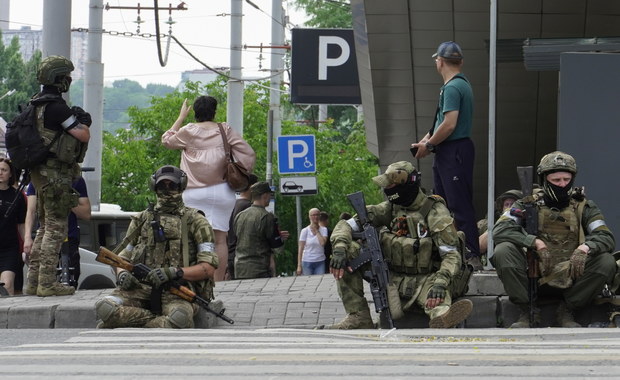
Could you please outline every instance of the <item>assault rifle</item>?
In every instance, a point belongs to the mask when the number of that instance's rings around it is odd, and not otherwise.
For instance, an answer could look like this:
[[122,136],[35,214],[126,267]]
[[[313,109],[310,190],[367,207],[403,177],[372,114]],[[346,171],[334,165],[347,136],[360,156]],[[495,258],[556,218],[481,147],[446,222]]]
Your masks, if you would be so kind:
[[[100,247],[96,260],[102,263],[110,265],[117,268],[122,268],[132,273],[139,281],[143,281],[151,270],[146,264],[133,264],[104,247]],[[163,285],[169,292],[191,303],[196,303],[210,313],[230,324],[235,322],[224,314],[225,310],[224,308],[219,313],[209,307],[209,301],[202,298],[186,286],[182,285],[177,281],[169,281]]]
[[[533,235],[537,235],[538,231],[538,214],[532,197],[533,189],[533,166],[517,167],[517,172],[523,195],[526,200],[524,203],[524,211],[522,212],[525,222],[525,229],[528,234]],[[528,248],[526,254],[528,274],[528,294],[530,323],[530,327],[536,327],[535,314],[538,289],[539,267],[539,258],[535,248]]]
[[380,246],[378,234],[374,226],[373,227],[368,218],[364,196],[362,192],[356,192],[347,196],[355,211],[362,225],[363,231],[353,233],[353,239],[358,239],[362,241],[362,246],[358,256],[349,262],[349,267],[354,271],[366,263],[370,262],[370,270],[364,271],[363,277],[369,284],[375,307],[376,312],[380,314],[380,320],[382,327],[385,323],[390,329],[395,328],[389,307],[387,293],[389,282],[389,270]]

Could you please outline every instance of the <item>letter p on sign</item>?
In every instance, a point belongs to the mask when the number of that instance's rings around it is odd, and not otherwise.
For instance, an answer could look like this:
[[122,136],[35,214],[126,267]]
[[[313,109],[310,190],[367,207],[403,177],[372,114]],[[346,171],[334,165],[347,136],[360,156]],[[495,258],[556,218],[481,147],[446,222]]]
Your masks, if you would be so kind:
[[[337,36],[319,36],[319,45],[318,68],[318,80],[327,80],[327,71],[328,67],[340,66],[346,62],[350,56],[350,47],[346,40]],[[341,52],[340,56],[333,58],[328,58],[328,46],[331,44],[340,46]]]

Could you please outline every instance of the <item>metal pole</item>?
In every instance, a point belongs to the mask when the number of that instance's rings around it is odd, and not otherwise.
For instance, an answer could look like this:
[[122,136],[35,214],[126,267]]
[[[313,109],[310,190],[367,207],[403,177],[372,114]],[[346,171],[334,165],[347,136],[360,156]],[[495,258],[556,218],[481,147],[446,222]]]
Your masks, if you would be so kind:
[[70,59],[71,45],[71,0],[58,0],[54,1],[43,1],[43,22],[42,45],[42,56],[47,57],[53,55],[60,55]]
[[272,165],[273,157],[273,110],[269,110],[268,114],[267,129],[267,146],[266,169],[266,180],[270,186],[273,186],[273,169]]
[[[270,81],[270,111],[272,112],[273,132],[272,138],[276,138],[281,135],[280,93],[280,89],[282,78],[281,72],[283,67],[283,58],[286,50],[278,48],[271,48],[271,56],[270,71],[273,76]],[[272,19],[271,38],[273,46],[284,46],[284,21],[282,5],[282,0],[272,0]]]
[[85,110],[91,114],[92,120],[91,136],[87,153],[84,162],[84,166],[94,168],[94,172],[85,175],[92,210],[100,211],[101,195],[102,137],[103,123],[103,90],[104,68],[102,62],[102,38],[103,0],[90,0],[89,7],[89,26],[87,60],[85,67],[84,94],[83,102]]
[[[493,241],[492,230],[494,223],[495,168],[495,161],[496,111],[496,55],[497,27],[497,0],[490,0],[490,23],[489,54],[489,107],[488,156],[488,184],[487,207],[488,235],[487,258],[490,259],[493,255],[494,245]],[[490,262],[487,262],[486,267],[487,269],[491,268]]]
[[302,224],[302,214],[301,197],[299,196],[295,196],[296,200],[296,206],[297,226],[297,239],[299,239],[300,234],[303,227]]
[[230,64],[230,73],[231,79],[228,80],[227,118],[227,122],[239,133],[243,136],[243,95],[242,66],[242,24],[243,0],[231,0],[231,41]]

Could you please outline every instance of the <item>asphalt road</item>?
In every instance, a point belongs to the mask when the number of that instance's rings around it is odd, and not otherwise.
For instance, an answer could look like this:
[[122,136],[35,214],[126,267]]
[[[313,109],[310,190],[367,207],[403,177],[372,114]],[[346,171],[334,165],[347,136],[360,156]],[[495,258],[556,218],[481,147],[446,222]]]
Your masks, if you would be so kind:
[[54,329],[46,330],[4,330],[0,340],[0,371],[3,379],[39,379],[44,376],[55,378],[112,378],[116,379],[208,377],[218,379],[281,379],[330,378],[347,379],[374,378],[407,379],[414,378],[502,378],[506,379],[543,378],[575,379],[620,378],[620,329],[569,329],[547,328],[518,330],[502,329],[467,329],[433,330],[428,329],[339,331],[292,329],[256,329],[170,330],[127,329],[105,330]]

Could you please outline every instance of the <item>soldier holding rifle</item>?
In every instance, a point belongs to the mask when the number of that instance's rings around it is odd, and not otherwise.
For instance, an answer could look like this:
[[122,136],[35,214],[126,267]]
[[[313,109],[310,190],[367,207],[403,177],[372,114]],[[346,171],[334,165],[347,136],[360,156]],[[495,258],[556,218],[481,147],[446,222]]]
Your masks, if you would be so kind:
[[[499,218],[493,230],[493,235],[496,245],[491,261],[496,269],[510,300],[520,308],[521,314],[517,322],[509,326],[513,328],[536,327],[540,322],[540,311],[534,300],[538,296],[548,296],[560,300],[556,313],[557,325],[563,327],[580,327],[573,315],[575,311],[588,305],[600,294],[605,284],[611,284],[616,270],[616,263],[611,253],[616,244],[600,210],[593,201],[586,199],[582,188],[573,187],[577,170],[576,162],[573,157],[563,152],[556,151],[544,156],[536,169],[543,191],[519,200]],[[538,224],[534,231],[530,232],[525,220]],[[526,254],[528,250],[536,255],[528,262]],[[528,208],[533,211],[534,215],[529,215]]]
[[379,259],[387,264],[389,314],[395,321],[414,306],[423,309],[430,319],[429,326],[433,328],[447,328],[455,326],[465,320],[472,310],[472,304],[470,300],[451,301],[464,292],[470,272],[463,264],[464,239],[460,239],[449,211],[441,197],[428,196],[420,189],[419,174],[410,162],[402,161],[390,164],[385,173],[373,178],[373,182],[382,187],[388,200],[377,205],[366,206],[363,218],[359,214],[348,220],[341,220],[336,226],[331,238],[333,249],[330,271],[337,280],[338,290],[348,316],[340,322],[328,328],[335,329],[366,329],[374,327],[364,293],[363,277],[370,282],[375,305],[381,297],[375,297],[375,290],[377,294],[386,289],[375,289],[377,285],[371,277],[375,271],[372,267],[376,262],[361,263],[357,268],[357,258],[362,255],[370,238],[357,242],[356,232],[364,231],[367,237],[371,235],[366,232],[367,225],[380,229],[378,240],[383,255]]
[[96,303],[97,316],[101,321],[98,327],[105,328],[128,327],[178,328],[189,328],[194,327],[193,315],[197,312],[198,305],[167,291],[171,284],[182,284],[208,303],[213,297],[212,291],[214,270],[218,267],[218,258],[214,249],[214,233],[206,218],[195,209],[187,207],[183,204],[182,193],[187,184],[187,175],[175,166],[163,166],[155,172],[151,179],[150,186],[157,196],[157,204],[134,217],[127,231],[127,236],[119,246],[122,250],[119,256],[137,268],[149,268],[148,274],[133,270],[128,270],[126,265],[117,266],[117,287],[113,292]]

